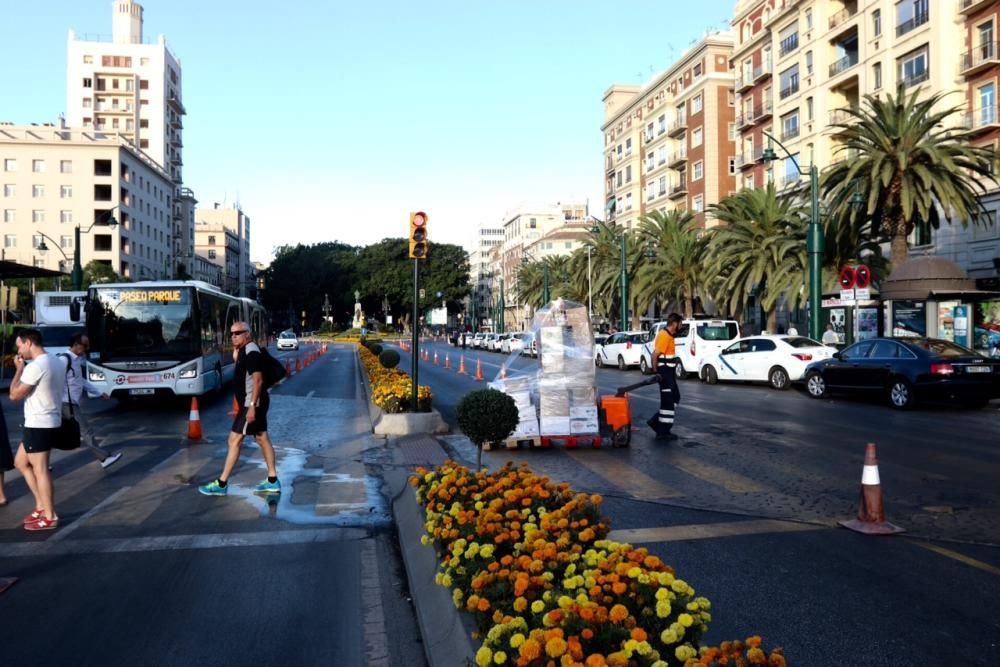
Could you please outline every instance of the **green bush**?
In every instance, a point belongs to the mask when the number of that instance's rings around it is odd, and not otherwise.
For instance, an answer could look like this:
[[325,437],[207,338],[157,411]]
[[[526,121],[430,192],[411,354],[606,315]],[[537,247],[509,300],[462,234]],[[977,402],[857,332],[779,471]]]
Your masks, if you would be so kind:
[[385,349],[378,354],[378,358],[381,365],[386,368],[389,369],[395,368],[399,363],[400,359],[399,353],[392,349]]
[[481,455],[483,446],[487,443],[499,444],[505,440],[517,426],[519,419],[518,409],[512,397],[495,389],[483,389],[470,392],[457,404],[456,417],[460,430],[478,447],[477,468],[481,468]]
[[373,343],[369,345],[369,350],[374,354],[372,355],[378,356],[382,353],[383,349],[382,345],[377,343]]

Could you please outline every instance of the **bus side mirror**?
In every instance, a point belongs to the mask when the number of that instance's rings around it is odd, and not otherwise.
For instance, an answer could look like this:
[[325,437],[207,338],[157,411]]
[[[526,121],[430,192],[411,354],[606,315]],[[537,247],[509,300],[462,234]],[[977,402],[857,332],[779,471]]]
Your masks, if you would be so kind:
[[74,322],[79,322],[81,319],[81,306],[80,302],[75,299],[72,299],[69,305],[69,312],[70,320]]

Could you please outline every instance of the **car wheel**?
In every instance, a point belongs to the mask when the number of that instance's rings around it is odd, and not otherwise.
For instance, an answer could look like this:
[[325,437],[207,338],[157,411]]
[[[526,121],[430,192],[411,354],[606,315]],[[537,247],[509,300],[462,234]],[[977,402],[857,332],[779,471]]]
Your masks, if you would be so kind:
[[640,370],[641,374],[645,375],[649,374],[650,370],[646,361],[645,357],[641,357],[639,367],[640,365]]
[[769,371],[768,379],[771,387],[777,390],[784,390],[788,388],[789,384],[789,377],[787,372],[783,367],[777,366]]
[[622,355],[618,355],[617,364],[619,370],[623,371],[627,370],[627,365]]
[[893,379],[888,388],[888,396],[890,404],[897,409],[903,410],[911,408],[915,402],[912,385],[906,380],[901,378]]
[[685,380],[687,377],[687,373],[682,363],[679,360],[675,369],[675,375],[678,380]]
[[710,364],[704,368],[704,379],[708,384],[713,385],[718,383],[718,378],[717,371]]
[[821,373],[814,371],[806,377],[806,386],[808,394],[812,397],[819,399],[825,397],[827,394],[827,387],[824,379]]
[[595,365],[599,368],[603,368],[604,364],[602,359],[600,355],[599,355],[595,357]]

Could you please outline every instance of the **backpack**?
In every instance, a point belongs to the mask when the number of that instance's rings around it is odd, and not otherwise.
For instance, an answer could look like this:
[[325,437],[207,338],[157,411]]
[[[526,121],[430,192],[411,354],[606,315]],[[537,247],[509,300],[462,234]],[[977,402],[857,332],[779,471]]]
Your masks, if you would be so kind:
[[266,390],[284,379],[286,375],[286,369],[280,361],[271,355],[267,349],[256,346],[261,356],[261,369],[264,387]]

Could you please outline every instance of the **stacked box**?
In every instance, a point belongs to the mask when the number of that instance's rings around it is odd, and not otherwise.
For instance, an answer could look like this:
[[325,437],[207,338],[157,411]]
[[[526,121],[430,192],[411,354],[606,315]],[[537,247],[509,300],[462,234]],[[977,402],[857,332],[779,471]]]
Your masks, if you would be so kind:
[[519,414],[519,422],[508,438],[519,439],[535,437],[539,435],[539,422],[536,407],[532,400],[532,385],[536,382],[534,378],[523,377],[509,378],[489,383],[489,387],[506,393],[513,399]]
[[593,340],[586,306],[559,299],[537,312],[535,323],[539,344],[540,370],[537,386],[539,418],[541,435],[546,436],[597,433],[596,388],[593,354]]

